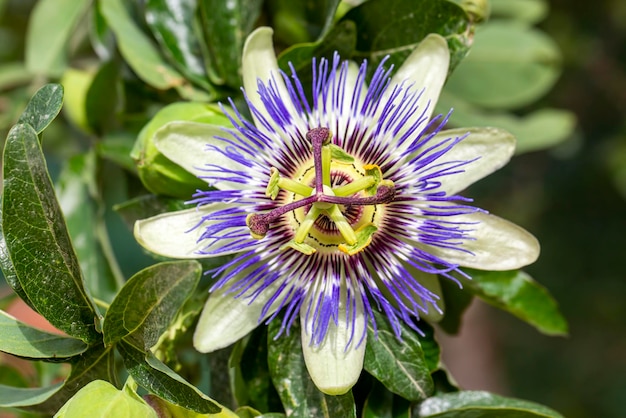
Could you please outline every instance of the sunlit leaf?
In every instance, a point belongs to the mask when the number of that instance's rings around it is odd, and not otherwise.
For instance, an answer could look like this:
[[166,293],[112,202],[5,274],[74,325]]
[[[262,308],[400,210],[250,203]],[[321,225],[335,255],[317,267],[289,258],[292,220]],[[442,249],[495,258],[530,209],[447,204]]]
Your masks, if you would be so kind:
[[78,355],[86,351],[88,347],[83,341],[39,330],[19,321],[3,311],[0,311],[0,343],[0,351],[25,358],[35,359],[33,358],[60,360]]

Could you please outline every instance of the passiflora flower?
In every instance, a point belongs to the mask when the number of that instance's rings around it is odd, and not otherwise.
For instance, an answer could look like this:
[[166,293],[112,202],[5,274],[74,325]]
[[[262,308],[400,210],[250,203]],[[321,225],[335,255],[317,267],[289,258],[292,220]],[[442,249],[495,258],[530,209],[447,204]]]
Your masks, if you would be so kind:
[[139,242],[152,252],[173,258],[232,257],[210,272],[216,279],[195,331],[194,344],[200,352],[209,352],[232,344],[261,323],[271,321],[282,311],[281,333],[288,333],[293,323],[299,319],[305,363],[315,384],[327,394],[341,394],[349,390],[359,377],[363,364],[368,322],[375,326],[373,310],[383,312],[400,339],[402,322],[417,330],[420,317],[435,319],[443,314],[438,275],[454,280],[464,267],[488,270],[516,269],[535,261],[540,250],[536,239],[522,228],[470,205],[472,200],[457,195],[462,189],[504,165],[514,152],[515,140],[508,132],[490,128],[443,130],[446,117],[431,115],[448,71],[449,53],[445,39],[437,35],[427,36],[396,71],[381,62],[367,82],[367,62],[360,65],[335,57],[313,61],[312,85],[303,85],[293,67],[288,74],[279,70],[272,44],[272,29],[260,27],[249,36],[243,52],[244,95],[253,121],[244,118],[231,101],[231,128],[186,122],[168,124],[158,132],[156,145],[163,154],[213,187],[194,195],[194,208],[138,221],[134,232]]

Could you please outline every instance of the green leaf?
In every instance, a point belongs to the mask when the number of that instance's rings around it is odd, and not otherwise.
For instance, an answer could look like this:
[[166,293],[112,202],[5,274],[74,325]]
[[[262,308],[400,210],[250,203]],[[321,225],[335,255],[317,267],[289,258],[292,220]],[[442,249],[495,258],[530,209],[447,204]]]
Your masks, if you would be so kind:
[[234,390],[238,405],[248,405],[260,411],[280,410],[281,403],[277,393],[271,382],[267,361],[268,350],[267,343],[267,327],[258,327],[248,337],[236,343],[229,360],[229,366],[231,370],[231,381],[237,390]]
[[124,1],[120,0],[99,1],[100,11],[116,37],[120,52],[128,64],[141,79],[155,88],[164,90],[174,88],[185,98],[200,100],[210,100],[212,96],[204,92],[197,92],[182,75],[166,63],[148,37],[142,32],[137,24],[133,21]]
[[262,0],[232,0],[228,2],[221,0],[202,0],[198,2],[208,57],[209,75],[214,84],[225,84],[237,89],[241,84],[241,58],[243,47],[246,37],[253,28],[260,14],[262,4]]
[[58,199],[66,220],[67,225],[89,293],[101,300],[110,302],[124,282],[124,278],[116,262],[110,263],[105,254],[101,240],[102,235],[106,233],[101,207],[97,203],[96,157],[94,151],[89,153],[76,155],[67,160],[59,176],[56,187]]
[[37,134],[30,125],[18,124],[9,131],[4,151],[4,194],[2,204],[2,222],[7,251],[21,289],[17,292],[25,294],[33,307],[57,328],[72,336],[92,343],[100,338],[98,333],[99,319],[96,309],[85,289],[81,272],[48,172]]
[[143,195],[128,201],[115,205],[113,209],[123,218],[125,223],[132,229],[133,225],[137,220],[144,219],[157,215],[161,213],[181,210],[190,208],[181,200],[162,196],[148,195]]
[[132,345],[122,340],[117,345],[119,351],[122,356],[129,373],[137,383],[149,391],[168,401],[185,408],[201,413],[218,413],[222,409],[219,405],[203,394],[156,358],[149,352],[143,352],[137,349]]
[[471,43],[473,28],[468,17],[462,8],[455,4],[445,0],[417,0],[413,1],[395,0],[370,0],[352,9],[343,17],[341,21],[350,20],[355,23],[357,31],[357,55],[361,58],[367,58],[370,63],[370,68],[374,69],[386,55],[390,56],[387,65],[393,64],[397,69],[424,37],[431,33],[438,33],[447,39],[451,57],[450,70],[454,68],[465,56]]
[[546,93],[554,84],[560,72],[560,52],[553,40],[539,30],[509,21],[494,21],[480,27],[476,32],[471,53],[461,63],[447,81],[446,91],[471,103],[493,109],[514,109],[531,103]]
[[40,0],[36,4],[30,17],[27,31],[25,60],[28,71],[33,74],[54,77],[60,76],[65,68],[67,61],[67,51],[69,40],[76,25],[91,4],[91,0]]
[[88,346],[82,341],[77,339],[66,337],[39,330],[19,321],[3,311],[0,311],[0,334],[2,337],[0,340],[0,351],[21,357],[33,359],[50,359],[59,360],[75,356],[80,354],[87,350]]
[[0,90],[2,91],[7,90],[26,84],[32,80],[32,75],[27,70],[23,62],[10,62],[0,64]]
[[271,18],[272,26],[275,31],[275,39],[280,42],[289,45],[297,43],[309,42],[313,40],[320,40],[328,31],[332,25],[339,1],[337,0],[323,0],[314,2],[303,0],[270,0],[267,5]]
[[18,388],[4,385],[0,385],[0,407],[6,408],[13,407],[22,407],[36,405],[43,403],[62,388],[63,384],[62,382],[49,387],[37,388]]
[[[298,417],[318,417],[323,418],[346,417],[356,417],[356,410],[352,392],[337,396],[326,395],[318,390],[308,374],[302,352],[300,329],[299,325],[295,324],[290,329],[289,335],[282,335],[274,341],[268,341],[268,362],[270,374],[285,409],[287,416]],[[268,336],[276,335],[280,331],[281,323],[280,319],[276,319],[269,323]]]
[[195,33],[195,14],[197,6],[197,0],[148,0],[145,7],[146,21],[154,36],[174,66],[185,75],[188,79],[209,90],[212,88],[208,81],[200,46],[199,41],[200,37]]
[[411,405],[409,401],[388,391],[380,382],[375,381],[371,391],[363,407],[362,418],[410,418],[410,413]]
[[105,348],[102,344],[98,344],[79,356],[72,358],[72,368],[70,374],[59,389],[50,395],[47,399],[36,402],[31,401],[27,404],[21,405],[32,411],[50,415],[56,413],[76,392],[89,383],[95,380],[104,380],[112,383],[116,383],[116,378],[114,360],[114,354],[112,350]]
[[431,364],[427,363],[417,333],[403,323],[399,325],[402,329],[402,341],[397,339],[387,319],[381,314],[374,311],[377,328],[377,333],[369,322],[368,325],[368,335],[364,363],[364,368],[381,382],[392,392],[412,401],[420,401],[425,399],[433,393],[434,387],[430,374]]
[[494,306],[507,311],[533,326],[541,332],[548,335],[563,336],[568,334],[568,326],[566,320],[559,311],[556,302],[545,288],[535,281],[527,274],[521,271],[490,272],[475,270],[466,270],[472,279],[471,281],[463,280],[464,286],[478,297]]
[[144,418],[158,418],[156,411],[137,396],[132,394],[127,385],[123,390],[119,390],[114,386],[107,382],[100,380],[95,380],[83,387],[55,414],[54,418],[74,418],[91,417],[96,418],[100,417],[131,418],[139,417]]
[[146,350],[155,345],[161,335],[165,331],[180,308],[195,288],[200,278],[202,270],[200,264],[195,261],[178,261],[161,263],[144,269],[129,279],[112,303],[106,313],[103,330],[105,344],[111,345],[126,337],[128,342],[132,342],[139,350]]
[[472,293],[460,288],[459,285],[451,280],[444,278],[440,278],[440,282],[444,301],[445,310],[443,318],[438,324],[439,327],[448,334],[457,334],[460,329],[464,312],[469,306],[473,299]]
[[426,400],[416,407],[417,417],[422,418],[457,418],[461,417],[500,418],[563,418],[560,414],[544,406],[532,402],[510,398],[507,398],[481,391],[461,391],[432,397]]
[[102,64],[98,69],[86,93],[85,102],[85,113],[87,122],[90,128],[99,136],[101,136],[115,126],[116,117],[120,106],[120,97],[122,93],[119,64],[113,60]]
[[491,12],[491,18],[512,18],[528,24],[534,24],[539,22],[545,18],[549,12],[548,5],[546,0],[490,0]]
[[54,120],[60,111],[63,104],[63,86],[59,84],[46,84],[36,92],[29,102],[26,108],[20,117],[17,123],[27,124],[31,125],[38,135]]

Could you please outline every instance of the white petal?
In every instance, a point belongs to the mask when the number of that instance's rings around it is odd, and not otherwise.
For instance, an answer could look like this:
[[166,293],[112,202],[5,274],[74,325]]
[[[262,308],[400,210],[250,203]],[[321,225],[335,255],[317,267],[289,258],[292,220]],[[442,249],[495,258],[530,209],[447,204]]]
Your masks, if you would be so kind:
[[[252,302],[244,296],[236,298],[234,293],[227,293],[228,287],[221,288],[213,292],[209,297],[200,316],[193,338],[193,345],[199,351],[204,353],[211,352],[229,346],[253,330],[266,318],[272,315],[280,305],[281,298],[277,298],[277,300],[268,311],[265,318],[260,318],[265,305],[278,289],[280,283],[274,283],[262,291]],[[238,280],[234,278],[233,283]]]
[[[153,253],[171,258],[186,259],[194,259],[212,256],[197,253],[208,245],[207,240],[198,241],[207,226],[219,221],[206,221],[200,226],[196,228],[204,215],[231,207],[231,205],[220,203],[214,203],[197,208],[165,213],[149,218],[137,221],[134,226],[134,235],[139,244]],[[212,243],[210,249],[214,251],[223,246],[232,243],[233,239],[221,239]],[[215,255],[220,256],[232,253],[226,251]],[[234,249],[232,252],[239,252]]]
[[[214,164],[224,168],[246,172],[247,168],[219,152],[207,149],[207,145],[213,145],[219,148],[225,148],[225,143],[214,136],[229,138],[230,134],[224,131],[223,127],[208,124],[192,122],[170,122],[158,130],[155,134],[154,142],[157,149],[169,159],[191,173],[199,177],[206,176],[208,172],[201,170],[208,164]],[[215,180],[209,185],[222,189],[241,189],[244,185],[240,183]],[[210,173],[215,177],[219,177],[219,173]]]
[[[273,30],[268,27],[260,27],[251,33],[248,37],[244,46],[242,59],[243,81],[244,89],[252,105],[266,117],[269,121],[270,117],[262,102],[258,93],[258,82],[260,81],[267,86],[271,79],[275,80],[280,97],[284,98],[283,103],[290,110],[290,114],[295,114],[285,84],[281,75],[280,75],[272,40]],[[262,124],[258,123],[255,117],[255,125],[262,130]]]
[[539,257],[540,247],[535,237],[522,228],[510,222],[496,216],[484,213],[475,213],[473,214],[457,216],[450,220],[465,222],[474,222],[478,224],[466,226],[474,230],[470,235],[474,240],[466,240],[463,247],[474,254],[470,254],[462,251],[418,244],[421,248],[438,257],[449,262],[458,264],[463,267],[497,271],[518,269],[534,262]]
[[[446,162],[474,161],[460,168],[461,172],[445,176],[441,178],[442,185],[440,190],[446,191],[448,195],[456,194],[470,185],[492,173],[505,165],[514,153],[516,140],[514,136],[505,130],[494,128],[462,128],[442,131],[435,135],[428,145],[434,144],[449,138],[459,137],[469,133],[468,136],[439,158],[435,164],[439,165]],[[418,148],[417,152],[422,152]]]
[[344,394],[353,387],[360,375],[363,365],[366,343],[366,335],[361,342],[361,331],[365,326],[365,318],[361,301],[357,298],[357,308],[355,313],[354,332],[353,336],[346,320],[346,312],[345,307],[340,306],[338,325],[331,321],[329,325],[327,334],[323,342],[318,347],[309,343],[311,339],[307,331],[312,329],[313,314],[309,316],[308,323],[306,316],[306,309],[302,308],[300,312],[302,347],[305,363],[310,376],[317,387],[323,392],[330,395],[337,395]]
[[[405,125],[407,128],[415,124],[422,115],[422,109],[428,106],[425,116],[429,119],[433,112],[447,75],[450,57],[446,40],[438,34],[429,34],[407,58],[392,78],[391,86],[404,82],[405,88],[413,84],[412,91],[424,90],[419,101],[420,107],[407,121]],[[396,101],[400,101],[403,97],[398,97]],[[392,89],[387,92],[391,93]]]

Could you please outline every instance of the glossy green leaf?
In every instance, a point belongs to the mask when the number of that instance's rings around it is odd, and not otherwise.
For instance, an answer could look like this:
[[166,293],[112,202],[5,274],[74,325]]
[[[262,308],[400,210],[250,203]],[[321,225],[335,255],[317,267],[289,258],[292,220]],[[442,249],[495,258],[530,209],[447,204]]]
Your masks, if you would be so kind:
[[2,204],[2,223],[8,256],[13,264],[14,272],[23,292],[36,310],[56,327],[70,335],[92,343],[100,338],[97,329],[99,322],[97,311],[85,289],[82,274],[49,176],[39,140],[35,131],[30,125],[18,124],[9,132],[4,152],[4,194]]
[[95,380],[103,380],[116,384],[116,374],[114,362],[114,354],[112,350],[106,348],[101,344],[92,347],[80,356],[74,357],[71,362],[72,366],[70,374],[59,389],[46,399],[38,402],[28,403],[28,410],[44,414],[51,415],[57,412],[76,392],[89,383]]
[[33,127],[37,134],[40,134],[54,119],[60,111],[63,104],[64,89],[62,85],[58,84],[46,84],[35,93],[29,102],[26,108],[20,117],[18,123],[28,124]]
[[0,343],[0,351],[21,357],[35,359],[53,359],[60,360],[78,355],[86,351],[88,347],[83,341],[39,330],[19,321],[3,311],[0,311]]
[[122,340],[117,346],[129,373],[137,383],[149,391],[168,401],[185,408],[201,413],[220,413],[220,406],[183,379],[149,352],[143,352]]
[[554,146],[571,137],[576,126],[576,116],[570,111],[549,108],[537,110],[525,116],[520,116],[503,112],[489,112],[482,110],[447,92],[444,87],[444,91],[441,95],[435,111],[437,113],[447,113],[451,108],[454,109],[448,125],[460,127],[466,126],[487,127],[496,126],[512,133],[517,138],[516,150],[517,154],[549,148]]
[[251,31],[260,14],[262,2],[261,0],[233,0],[226,2],[219,0],[199,0],[198,2],[208,57],[209,76],[215,84],[225,84],[234,88],[240,87],[242,83],[240,70],[241,66],[241,57],[244,43],[247,36]]
[[121,391],[108,382],[100,380],[95,380],[83,387],[55,414],[54,418],[81,418],[85,417],[96,418],[106,418],[110,417],[121,418],[158,418],[157,413],[136,394],[134,397],[126,385]]
[[49,387],[37,388],[20,388],[3,385],[0,385],[0,407],[6,408],[11,407],[22,407],[41,404],[51,397],[60,390],[63,385],[62,382]]
[[200,38],[195,31],[197,0],[148,0],[145,6],[146,21],[155,38],[174,66],[190,80],[203,87],[210,90],[211,86],[208,82],[207,75],[199,43]]
[[163,262],[141,271],[128,280],[111,304],[106,314],[103,328],[104,340],[107,345],[113,344],[125,337],[140,350],[146,350],[153,346],[168,326],[185,301],[194,290],[200,278],[202,270],[200,264],[195,261]]
[[482,26],[476,32],[471,53],[462,62],[448,80],[446,86],[446,91],[471,103],[494,109],[513,109],[532,103],[547,92],[553,85],[560,73],[560,53],[554,41],[539,30],[509,21],[495,21]]
[[521,271],[490,272],[474,270],[467,270],[468,274],[472,277],[471,281],[463,281],[465,287],[483,300],[518,317],[536,328],[544,334],[562,336],[568,334],[568,324],[560,312],[555,301],[546,289],[534,280],[527,274]]
[[194,90],[183,76],[163,60],[157,49],[134,21],[126,8],[125,2],[121,0],[108,0],[99,3],[101,12],[116,37],[120,52],[126,61],[141,79],[155,88],[164,90],[172,88],[176,88],[183,97],[191,99],[208,100],[212,97],[206,93],[200,93]]
[[29,20],[26,41],[26,51],[25,62],[30,73],[44,76],[57,77],[61,75],[67,64],[67,55],[68,41],[76,25],[91,4],[91,0],[40,0],[36,4]]
[[393,64],[398,68],[406,58],[425,36],[431,33],[438,33],[447,39],[451,57],[450,69],[454,68],[465,56],[471,43],[473,29],[468,17],[462,8],[455,4],[445,0],[418,0],[414,1],[394,0],[370,0],[352,9],[343,17],[341,21],[350,20],[355,23],[357,31],[357,55],[361,58],[368,58],[371,68],[375,68],[384,57],[390,56],[387,65]]
[[504,397],[481,391],[462,391],[429,398],[416,407],[417,417],[422,418],[473,418],[563,418],[560,414],[544,406],[532,402]]
[[376,333],[372,325],[368,322],[368,335],[364,363],[364,368],[381,382],[392,392],[412,401],[421,401],[431,395],[434,389],[433,382],[430,375],[430,364],[426,362],[418,334],[402,323],[402,341],[398,340],[386,318],[378,312],[374,312],[377,328]]
[[[319,391],[309,376],[303,359],[300,331],[299,326],[295,324],[290,329],[289,335],[282,335],[275,340],[268,341],[268,362],[270,374],[285,409],[287,416],[300,417],[317,417],[324,418],[347,417],[345,418],[356,417],[355,403],[351,392],[337,396],[326,395]],[[281,320],[275,320],[269,323],[268,333],[270,338],[279,332],[281,325]]]

